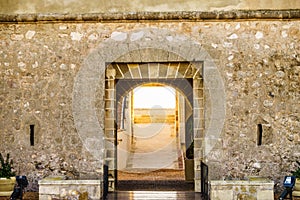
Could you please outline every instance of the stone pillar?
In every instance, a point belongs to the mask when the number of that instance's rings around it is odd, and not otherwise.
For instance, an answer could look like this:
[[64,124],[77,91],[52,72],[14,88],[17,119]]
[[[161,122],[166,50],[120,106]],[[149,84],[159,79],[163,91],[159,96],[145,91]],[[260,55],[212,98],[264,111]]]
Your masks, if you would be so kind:
[[106,72],[105,89],[105,131],[104,135],[105,139],[105,155],[104,162],[107,166],[108,164],[109,174],[109,191],[114,191],[115,189],[115,184],[117,173],[117,149],[116,132],[116,100],[115,77],[115,70],[108,67]]
[[194,105],[193,105],[194,127],[194,169],[195,175],[194,179],[195,183],[195,192],[201,192],[201,162],[203,159],[203,155],[204,127],[204,106],[203,85],[203,80],[201,76],[198,75],[194,77],[193,82],[193,99]]

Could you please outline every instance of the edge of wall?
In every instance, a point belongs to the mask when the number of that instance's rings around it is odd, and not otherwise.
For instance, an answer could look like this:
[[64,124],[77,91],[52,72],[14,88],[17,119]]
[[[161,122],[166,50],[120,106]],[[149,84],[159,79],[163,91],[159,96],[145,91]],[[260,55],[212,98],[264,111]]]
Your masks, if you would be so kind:
[[173,21],[177,20],[186,21],[196,21],[219,20],[249,20],[253,19],[258,20],[283,20],[300,19],[300,9],[291,9],[287,10],[243,10],[221,11],[204,12],[200,11],[190,11],[168,12],[130,12],[92,13],[75,14],[63,13],[45,13],[23,14],[0,14],[0,23],[16,23],[49,22],[94,22],[112,22],[119,21],[117,22],[128,21],[152,21],[156,20],[165,21]]

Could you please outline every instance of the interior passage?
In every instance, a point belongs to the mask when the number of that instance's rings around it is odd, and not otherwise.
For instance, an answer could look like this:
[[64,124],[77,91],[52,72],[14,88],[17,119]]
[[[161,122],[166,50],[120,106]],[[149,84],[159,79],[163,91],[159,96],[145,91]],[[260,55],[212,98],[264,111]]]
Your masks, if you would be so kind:
[[153,123],[149,124],[134,124],[134,131],[136,138],[135,142],[132,148],[131,154],[129,160],[127,169],[132,169],[136,171],[140,169],[156,170],[159,169],[181,169],[182,167],[179,162],[181,155],[180,149],[178,143],[177,138],[174,132],[174,124],[162,123]]

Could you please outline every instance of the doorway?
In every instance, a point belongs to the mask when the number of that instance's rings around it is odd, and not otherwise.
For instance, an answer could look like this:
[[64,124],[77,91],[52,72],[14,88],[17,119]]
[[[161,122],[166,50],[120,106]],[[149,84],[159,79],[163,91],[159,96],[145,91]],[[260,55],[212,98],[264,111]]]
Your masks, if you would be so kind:
[[119,112],[117,116],[119,120],[117,136],[120,142],[118,145],[118,176],[119,180],[184,180],[183,165],[183,152],[182,145],[184,142],[184,134],[180,133],[180,126],[178,108],[179,104],[178,100],[179,96],[178,92],[172,87],[159,83],[152,82],[140,85],[129,92],[122,100],[122,108],[118,108]]
[[[201,120],[203,109],[203,84],[199,84],[202,80],[199,70],[194,67],[192,63],[186,62],[170,62],[166,63],[112,63],[107,67],[106,76],[106,106],[105,132],[109,138],[107,136],[107,142],[112,140],[112,133],[114,136],[114,145],[110,145],[106,152],[110,153],[106,160],[113,161],[113,168],[109,169],[113,180],[112,191],[116,188],[117,180],[128,179],[136,179],[140,180],[146,177],[165,180],[172,179],[184,180],[184,161],[185,151],[195,138],[195,132],[199,134],[203,129],[204,124]],[[149,88],[159,90],[158,88],[172,91],[173,95],[173,103],[169,100],[169,105],[173,104],[174,106],[170,108],[152,104],[152,106],[140,107],[134,104],[138,98],[137,92],[144,90],[144,95],[150,93]],[[188,132],[186,126],[189,122],[192,127]],[[198,144],[194,145],[199,149],[199,143],[203,140],[197,140]],[[162,92],[158,92],[155,96],[161,97]],[[201,172],[194,168],[195,173]],[[166,98],[153,98],[156,100]],[[168,173],[162,173],[165,169]],[[198,123],[193,125],[195,120]],[[192,87],[195,83],[197,87]],[[145,87],[149,90],[145,92]],[[173,174],[169,172],[173,169]],[[157,173],[156,177],[153,172]]]

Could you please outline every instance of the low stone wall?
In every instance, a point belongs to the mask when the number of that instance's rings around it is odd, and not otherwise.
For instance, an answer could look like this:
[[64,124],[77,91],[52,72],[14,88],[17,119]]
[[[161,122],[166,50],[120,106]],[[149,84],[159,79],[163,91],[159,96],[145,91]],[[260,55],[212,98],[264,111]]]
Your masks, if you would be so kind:
[[211,200],[230,200],[236,199],[259,200],[274,200],[274,181],[269,180],[264,178],[250,178],[247,180],[214,180],[210,181],[210,194]]
[[134,110],[134,123],[137,124],[143,123],[141,124],[148,123],[175,123],[175,109],[161,108],[156,109],[154,108],[137,108],[135,109]]
[[72,199],[86,199],[97,200],[101,199],[102,195],[102,181],[100,180],[64,180],[61,178],[46,178],[44,179],[39,181],[39,200],[46,200],[63,199],[67,199],[68,197],[72,197]]

